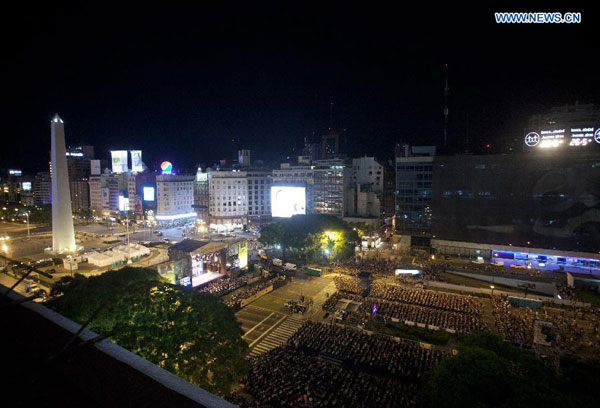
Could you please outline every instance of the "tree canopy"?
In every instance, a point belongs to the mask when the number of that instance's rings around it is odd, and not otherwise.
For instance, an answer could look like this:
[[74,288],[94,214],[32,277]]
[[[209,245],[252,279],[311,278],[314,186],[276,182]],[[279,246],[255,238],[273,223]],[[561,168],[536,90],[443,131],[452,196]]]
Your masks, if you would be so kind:
[[532,353],[521,350],[489,333],[478,333],[467,336],[461,340],[458,355],[446,358],[433,370],[422,396],[422,406],[429,407],[527,407],[535,406],[554,407],[581,407],[593,406],[599,389],[585,391],[581,385],[570,381],[562,372],[558,373],[553,366],[538,358]]
[[197,385],[219,395],[224,395],[246,374],[248,367],[243,355],[248,345],[241,339],[243,332],[231,309],[225,306],[218,298],[162,282],[156,270],[137,268],[125,268],[89,278],[77,277],[62,282],[64,295],[49,305],[60,313],[82,324],[101,306],[105,304],[102,310],[89,326],[91,330],[111,336],[112,340],[131,351]]
[[272,223],[262,228],[260,239],[263,244],[281,247],[285,257],[286,251],[291,251],[298,255],[304,256],[311,259],[345,259],[353,255],[355,246],[359,244],[359,237],[356,231],[350,225],[336,217],[318,214],[310,214],[308,215],[296,215],[290,218]]

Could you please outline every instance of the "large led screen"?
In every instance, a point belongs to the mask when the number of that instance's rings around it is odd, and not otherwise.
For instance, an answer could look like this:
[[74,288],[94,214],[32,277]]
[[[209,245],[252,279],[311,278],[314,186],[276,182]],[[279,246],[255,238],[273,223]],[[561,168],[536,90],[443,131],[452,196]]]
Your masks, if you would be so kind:
[[279,186],[271,186],[271,199],[272,217],[282,217],[287,218],[297,214],[306,214],[306,202],[305,187]]

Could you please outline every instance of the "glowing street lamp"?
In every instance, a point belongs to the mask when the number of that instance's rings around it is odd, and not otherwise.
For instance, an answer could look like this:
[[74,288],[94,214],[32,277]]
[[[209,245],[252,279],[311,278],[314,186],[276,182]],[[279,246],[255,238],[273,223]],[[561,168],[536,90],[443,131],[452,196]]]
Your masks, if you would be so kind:
[[494,285],[492,285],[490,286],[491,290],[491,296],[495,295],[494,294],[494,287],[495,289]]

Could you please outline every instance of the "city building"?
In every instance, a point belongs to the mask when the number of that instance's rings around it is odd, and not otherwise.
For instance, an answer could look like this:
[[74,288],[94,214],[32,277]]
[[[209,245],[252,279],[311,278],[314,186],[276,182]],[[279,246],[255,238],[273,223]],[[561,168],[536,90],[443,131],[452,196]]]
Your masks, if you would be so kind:
[[70,188],[72,208],[73,211],[76,212],[82,209],[90,209],[89,185],[89,181],[86,179],[82,179],[80,180],[70,180],[69,184]]
[[198,167],[194,184],[194,209],[197,214],[197,220],[204,225],[209,225],[209,177],[208,179],[209,172],[213,169],[208,168],[204,172],[201,167]]
[[37,172],[34,179],[33,196],[35,205],[46,205],[51,204],[51,178],[49,172]]
[[195,220],[196,214],[193,209],[194,199],[194,186],[195,176],[168,174],[156,175],[157,210],[156,208],[155,220],[162,225],[171,225],[180,224]]
[[108,217],[119,211],[119,180],[117,175],[109,173],[105,173],[100,175],[93,175],[89,177],[90,208],[95,216],[101,218]]
[[20,201],[21,189],[21,184],[23,180],[22,171],[18,169],[7,169],[0,177],[0,201],[13,203],[17,203]]
[[249,167],[251,164],[251,151],[246,149],[244,149],[238,151],[238,166],[241,167]]
[[246,172],[237,170],[214,170],[208,173],[209,189],[209,226],[211,230],[220,232],[231,231],[235,229],[242,229],[248,222],[248,181]]
[[386,224],[392,224],[395,214],[396,170],[393,161],[390,160],[384,167],[384,181],[382,197],[382,216]]
[[52,250],[57,253],[76,251],[76,247],[71,205],[65,143],[64,123],[57,113],[51,121],[51,161],[53,172],[51,183],[52,191]]
[[329,159],[325,160],[318,160],[313,167],[313,203],[312,211],[316,213],[343,217],[345,213],[345,191],[350,179],[350,169],[342,159]]
[[247,176],[248,194],[248,222],[261,223],[271,220],[271,196],[272,174],[271,170],[259,169],[246,169]]
[[429,247],[431,236],[432,208],[433,164],[436,148],[432,146],[410,146],[405,144],[397,147],[396,152],[396,192],[395,229],[398,234],[411,236],[411,245],[419,247]]
[[272,170],[272,185],[277,186],[304,187],[305,191],[305,204],[306,212],[308,213],[312,212],[313,206],[314,166],[306,164],[293,166],[289,163],[281,163],[280,168]]
[[35,204],[33,184],[34,186],[34,178],[27,176],[23,176],[20,182],[19,189],[19,201],[21,205],[28,206],[34,206]]
[[384,169],[382,165],[376,161],[374,157],[353,158],[352,163],[351,174],[346,191],[346,201],[345,216],[352,217],[379,218],[382,214],[382,207],[384,183]]
[[433,209],[432,229],[433,237],[439,240],[519,247],[528,247],[533,253],[543,253],[542,249],[582,252],[597,254],[600,246],[600,155],[597,151],[567,149],[548,151],[544,154],[523,153],[512,155],[476,155],[436,157],[434,162],[432,203]]

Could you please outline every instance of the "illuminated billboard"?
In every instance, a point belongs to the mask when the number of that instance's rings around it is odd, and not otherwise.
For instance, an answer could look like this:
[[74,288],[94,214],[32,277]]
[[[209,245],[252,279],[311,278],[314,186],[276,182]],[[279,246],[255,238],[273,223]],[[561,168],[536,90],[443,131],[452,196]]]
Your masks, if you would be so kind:
[[143,172],[142,155],[142,151],[140,150],[132,150],[131,152],[130,150],[131,158],[131,171],[134,172]]
[[271,186],[271,199],[272,217],[279,217],[288,218],[294,215],[301,214],[306,214],[306,200],[305,187],[279,186]]
[[119,211],[129,211],[129,198],[128,198],[121,195],[118,197],[118,201]]
[[244,241],[237,244],[239,245],[238,250],[239,268],[242,269],[247,267],[248,263],[248,246],[246,241]]
[[23,182],[22,185],[22,190],[25,191],[30,191],[32,187],[32,183],[30,182]]
[[112,165],[112,171],[117,174],[124,173],[128,171],[127,158],[127,150],[120,150],[118,151],[111,151]]
[[567,146],[574,148],[590,148],[600,146],[600,125],[594,125],[592,126],[566,126],[538,129],[532,129],[526,130],[524,138],[524,144],[527,149],[550,149],[563,148]]
[[143,200],[146,201],[154,201],[155,199],[155,187],[145,186],[143,188]]

